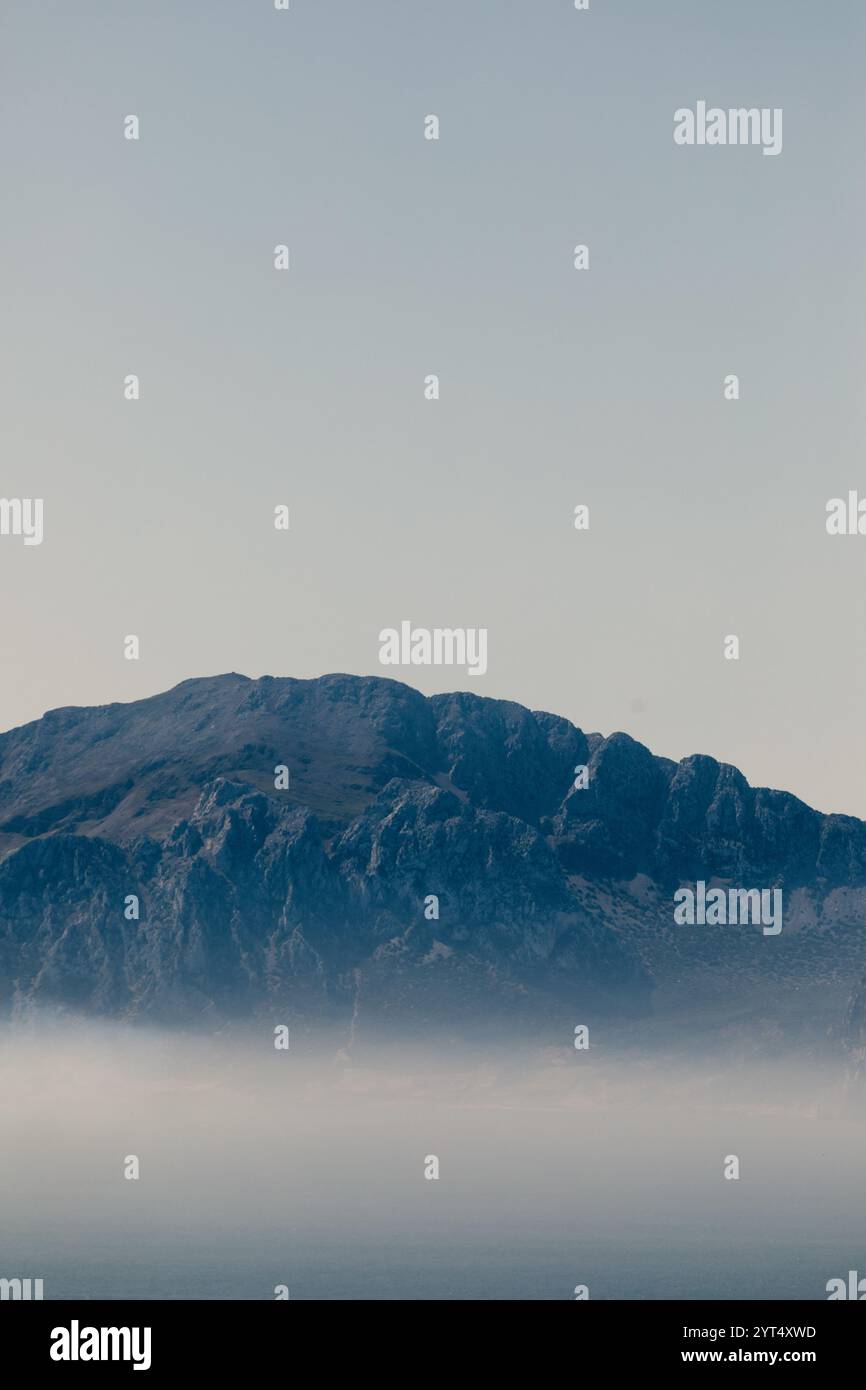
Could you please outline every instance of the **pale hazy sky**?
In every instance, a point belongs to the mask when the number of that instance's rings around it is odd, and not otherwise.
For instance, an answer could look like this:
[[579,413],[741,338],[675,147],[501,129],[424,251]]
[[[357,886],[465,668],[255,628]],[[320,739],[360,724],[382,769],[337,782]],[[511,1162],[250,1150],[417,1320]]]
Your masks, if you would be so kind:
[[[44,544],[0,536],[0,728],[22,723],[55,706],[137,699],[193,676],[231,670],[303,677],[334,671],[398,676],[427,692],[464,688],[564,714],[589,731],[624,729],[671,758],[701,751],[738,764],[753,783],[786,787],[822,809],[866,814],[866,741],[863,732],[866,537],[828,538],[825,502],[865,483],[863,258],[866,7],[858,0],[595,0],[583,14],[568,0],[298,0],[283,14],[269,0],[5,1],[0,32],[0,155],[3,161],[2,496],[45,498]],[[489,673],[378,666],[378,631],[408,618],[421,625],[488,627]],[[697,103],[783,108],[784,151],[774,159],[753,148],[677,148],[672,113]],[[591,505],[591,531],[575,533],[571,513],[578,502]],[[591,270],[572,269],[574,243],[590,244]],[[123,401],[123,377],[140,374],[142,400]],[[273,246],[291,246],[291,271],[273,270]],[[273,530],[273,507],[291,506],[291,532]],[[740,662],[722,660],[725,634],[740,635]],[[740,374],[742,400],[723,400],[723,378]],[[140,635],[142,660],[123,660],[125,634]],[[441,375],[441,400],[423,400],[426,374]],[[141,141],[123,139],[123,117],[140,116]],[[442,121],[438,144],[422,138],[428,112]]]

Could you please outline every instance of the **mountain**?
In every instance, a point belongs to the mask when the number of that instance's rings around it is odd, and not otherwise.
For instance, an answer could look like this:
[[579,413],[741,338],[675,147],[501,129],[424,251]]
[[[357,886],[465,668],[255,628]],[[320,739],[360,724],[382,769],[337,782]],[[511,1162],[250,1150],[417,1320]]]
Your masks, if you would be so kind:
[[[467,693],[428,697],[394,680],[334,675],[309,680],[231,675],[189,680],[161,695],[127,704],[59,709],[0,738],[0,1008],[61,1004],[93,1013],[188,1020],[264,1014],[279,1021],[331,1020],[351,1030],[381,1021],[417,1030],[437,1026],[562,1029],[592,1018],[674,1013],[711,999],[791,1017],[809,990],[830,1018],[862,974],[866,868],[866,824],[852,817],[821,815],[787,793],[751,787],[739,771],[701,755],[672,763],[624,734],[586,734],[563,718]],[[783,888],[785,929],[774,939],[754,927],[681,927],[672,922],[674,888],[699,879],[746,888]],[[575,790],[575,768],[589,769],[589,786]],[[290,772],[287,790],[274,785],[280,766]]]

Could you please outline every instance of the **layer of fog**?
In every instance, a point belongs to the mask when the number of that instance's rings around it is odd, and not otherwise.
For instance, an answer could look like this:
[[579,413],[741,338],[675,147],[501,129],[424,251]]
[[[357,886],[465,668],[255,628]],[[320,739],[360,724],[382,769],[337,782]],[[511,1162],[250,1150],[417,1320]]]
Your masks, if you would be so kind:
[[[866,1223],[861,1200],[866,1108],[835,1067],[826,1063],[682,1058],[631,1050],[493,1047],[438,1050],[394,1042],[346,1056],[295,1039],[287,1051],[275,1049],[271,1026],[207,1035],[38,1018],[0,1031],[0,1277],[45,1277],[47,1297],[273,1297],[275,1285],[288,1284],[292,1298],[569,1298],[576,1283],[588,1283],[592,1297],[824,1297],[826,1279],[866,1265]],[[140,1179],[124,1178],[126,1159],[138,1157]],[[739,1158],[739,1180],[723,1176],[730,1155]],[[424,1178],[432,1154],[439,1160],[439,1180]]]

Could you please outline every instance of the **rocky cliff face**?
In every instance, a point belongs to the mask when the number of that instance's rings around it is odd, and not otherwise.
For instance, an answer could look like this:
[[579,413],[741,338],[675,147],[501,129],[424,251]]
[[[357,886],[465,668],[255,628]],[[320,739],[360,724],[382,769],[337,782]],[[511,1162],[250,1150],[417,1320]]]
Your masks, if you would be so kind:
[[[488,1019],[503,1022],[646,1008],[652,984],[735,968],[793,979],[821,960],[842,979],[857,958],[866,886],[866,825],[852,818],[820,815],[785,793],[751,788],[738,771],[697,755],[674,765],[624,735],[586,735],[563,718],[468,694],[428,697],[391,680],[334,676],[308,681],[230,675],[186,682],[163,695],[125,705],[59,710],[0,739],[0,1008],[37,1000],[106,1013],[192,1019],[281,1009],[302,1018],[390,1017],[412,1024]],[[770,961],[759,931],[728,946],[717,935],[685,938],[671,927],[671,888],[699,877],[750,887],[782,886],[792,903],[791,932]],[[589,787],[574,791],[574,770],[589,766]],[[275,767],[290,770],[289,789],[275,790]],[[139,902],[139,918],[124,915],[132,894]]]

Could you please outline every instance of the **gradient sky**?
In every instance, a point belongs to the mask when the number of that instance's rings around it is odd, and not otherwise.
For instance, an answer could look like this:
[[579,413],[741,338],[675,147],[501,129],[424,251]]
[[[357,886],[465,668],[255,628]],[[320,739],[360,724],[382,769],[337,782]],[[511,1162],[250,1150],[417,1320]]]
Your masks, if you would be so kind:
[[[753,783],[787,787],[821,809],[866,815],[866,741],[863,732],[866,537],[828,538],[825,502],[866,485],[863,293],[866,10],[860,0],[597,0],[582,14],[567,0],[294,0],[287,15],[265,0],[5,1],[0,26],[0,132],[3,166],[2,496],[45,498],[45,543],[0,537],[0,728],[12,727],[57,706],[137,699],[190,677],[230,670],[307,677],[334,670],[402,677],[427,692],[464,688],[564,714],[589,731],[624,729],[670,758],[702,751],[739,765]],[[490,667],[481,680],[449,668],[380,668],[377,633],[408,618],[420,626],[487,626]],[[784,108],[784,151],[773,160],[752,148],[676,148],[672,113],[696,103]],[[273,271],[273,245],[290,244],[292,270]],[[141,375],[142,400],[123,401],[123,376]],[[590,272],[572,269],[574,243],[590,244]],[[573,507],[591,505],[591,532],[573,531]],[[292,531],[273,530],[273,507],[291,506]],[[123,117],[140,115],[141,142],[123,140]],[[723,400],[726,373],[740,374],[742,400]],[[123,660],[125,634],[140,635],[142,660]],[[725,634],[740,635],[740,662],[722,659]],[[424,401],[423,378],[439,373],[443,398]],[[424,116],[440,116],[440,142],[423,140]]]

